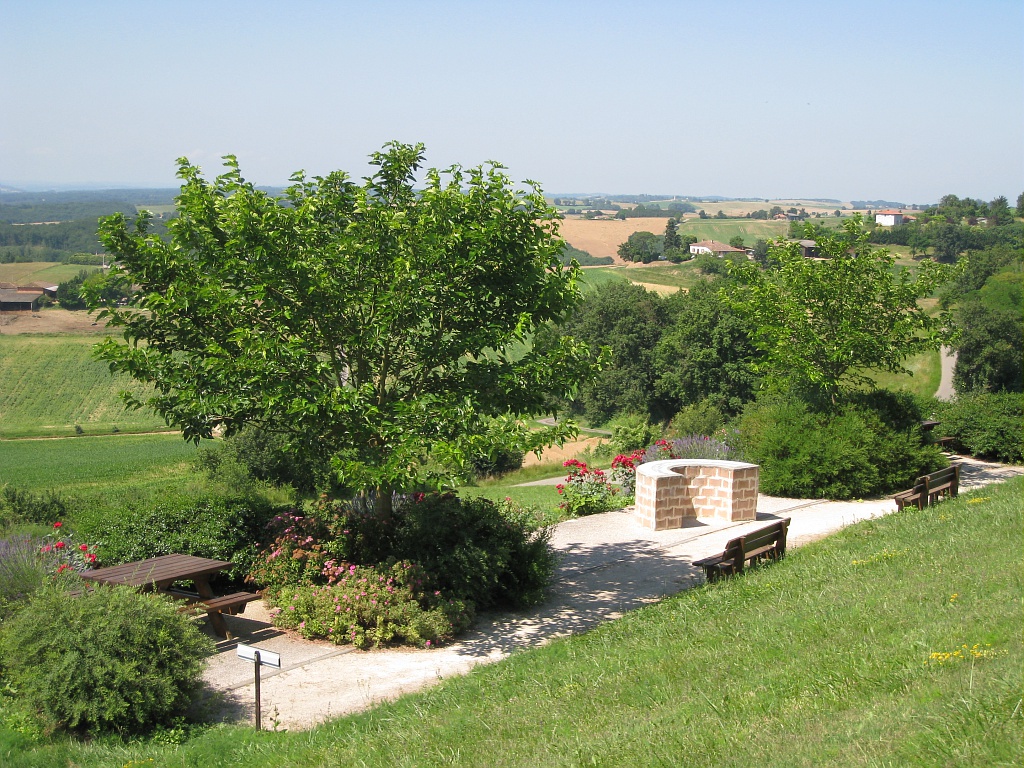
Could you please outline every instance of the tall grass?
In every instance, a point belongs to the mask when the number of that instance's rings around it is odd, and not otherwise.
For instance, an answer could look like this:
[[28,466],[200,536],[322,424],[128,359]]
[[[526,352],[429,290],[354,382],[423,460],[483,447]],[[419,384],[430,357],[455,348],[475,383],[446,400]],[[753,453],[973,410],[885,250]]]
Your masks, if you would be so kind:
[[1017,766],[1024,757],[1022,718],[1022,495],[1024,480],[1019,479],[922,510],[910,510],[855,525],[829,538],[792,550],[784,561],[717,584],[695,588],[585,634],[557,641],[358,715],[335,720],[306,733],[255,733],[247,728],[219,727],[181,746],[81,744],[62,741],[34,744],[11,731],[0,731],[0,753],[10,766],[80,765],[243,766],[636,765],[803,766]]

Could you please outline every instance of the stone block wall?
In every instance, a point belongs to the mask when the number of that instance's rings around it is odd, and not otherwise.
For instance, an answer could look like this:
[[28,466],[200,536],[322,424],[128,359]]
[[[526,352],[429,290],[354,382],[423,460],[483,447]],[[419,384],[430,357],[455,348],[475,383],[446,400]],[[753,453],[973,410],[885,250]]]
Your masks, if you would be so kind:
[[634,516],[643,526],[656,530],[679,529],[687,518],[709,517],[732,522],[755,520],[759,478],[759,465],[732,461],[680,459],[651,462],[637,466]]

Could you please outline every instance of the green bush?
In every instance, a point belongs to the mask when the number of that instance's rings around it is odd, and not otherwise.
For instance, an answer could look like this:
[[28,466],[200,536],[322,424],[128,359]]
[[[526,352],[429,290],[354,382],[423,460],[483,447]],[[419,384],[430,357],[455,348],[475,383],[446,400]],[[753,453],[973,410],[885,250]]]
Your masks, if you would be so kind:
[[660,430],[650,424],[646,416],[634,413],[618,415],[610,425],[612,433],[610,444],[617,453],[629,453],[636,450],[645,448],[660,436]]
[[934,410],[936,418],[943,423],[938,428],[946,436],[954,437],[954,449],[981,458],[1008,463],[1019,463],[1024,460],[1024,393],[980,393],[959,396],[953,401],[946,403],[934,400]]
[[27,606],[0,628],[0,653],[5,669],[5,678],[20,700],[37,712],[47,727],[94,733],[109,731],[135,734],[169,722],[183,715],[199,685],[205,657],[213,653],[213,646],[167,598],[142,594],[126,588],[101,586],[75,597],[56,585],[50,585],[35,592]]
[[520,515],[506,503],[505,509],[484,497],[462,499],[452,494],[433,494],[414,500],[407,500],[396,509],[394,558],[419,564],[443,593],[458,599],[472,602],[477,610],[501,606],[520,607],[540,603],[554,571],[555,560],[548,546],[550,533],[545,529],[531,530],[526,515]]
[[424,569],[407,562],[399,562],[387,567],[365,567],[332,563],[328,567],[329,585],[286,587],[272,595],[275,606],[271,612],[277,625],[293,629],[309,639],[328,639],[337,644],[351,644],[361,648],[400,644],[429,647],[448,640],[471,624],[473,616],[471,607],[458,600],[445,600],[440,591],[430,589]]
[[0,489],[0,531],[13,525],[29,523],[49,526],[58,521],[67,519],[71,510],[75,507],[75,503],[55,492],[49,491],[37,494],[4,484]]
[[694,435],[711,436],[725,425],[725,417],[713,400],[707,398],[698,402],[682,407],[672,419],[665,433],[665,438],[678,438]]
[[292,487],[301,493],[307,494],[327,485],[328,462],[325,457],[316,455],[315,446],[302,444],[298,439],[267,427],[248,426],[240,432],[198,452],[194,464],[197,469],[204,472],[212,479],[224,482],[227,486],[244,492],[252,489],[254,481]]
[[258,544],[265,535],[265,525],[274,516],[275,508],[260,498],[193,494],[176,494],[157,499],[142,498],[115,505],[100,505],[79,512],[75,517],[77,530],[86,539],[97,543],[101,561],[106,565],[129,562],[167,554],[178,553],[231,561],[236,566],[227,572],[230,579],[239,580],[249,572],[256,554]]
[[744,459],[760,465],[760,488],[763,493],[787,497],[848,499],[889,493],[909,486],[914,478],[945,466],[946,460],[937,448],[924,444],[913,400],[909,396],[866,395],[851,397],[851,401],[837,408],[815,409],[800,399],[767,400],[750,404],[738,421],[740,450]]
[[422,567],[432,589],[478,608],[530,605],[541,601],[554,570],[554,557],[548,548],[549,532],[534,527],[531,514],[509,502],[498,504],[484,498],[460,499],[454,495],[418,495],[397,498],[390,516],[382,516],[367,501],[336,502],[323,499],[307,511],[281,514],[270,523],[274,542],[263,547],[251,570],[250,581],[273,591],[286,587],[326,585],[334,568],[340,565],[374,567],[387,562],[408,561]]

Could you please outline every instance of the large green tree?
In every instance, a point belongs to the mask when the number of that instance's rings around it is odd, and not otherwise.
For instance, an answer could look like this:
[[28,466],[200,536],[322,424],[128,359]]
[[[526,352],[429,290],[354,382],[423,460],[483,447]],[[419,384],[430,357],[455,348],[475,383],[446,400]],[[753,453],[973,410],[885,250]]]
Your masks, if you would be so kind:
[[921,262],[916,274],[895,266],[895,260],[886,250],[871,250],[859,216],[851,218],[839,232],[818,231],[816,239],[821,261],[802,257],[797,243],[775,242],[770,245],[770,270],[747,261],[730,264],[731,272],[742,284],[730,297],[733,306],[755,329],[754,342],[764,355],[755,367],[777,381],[784,381],[823,395],[835,402],[843,387],[871,383],[866,371],[907,372],[902,362],[910,355],[950,342],[952,331],[946,313],[932,315],[918,303],[951,278],[954,269],[927,259]]
[[209,182],[185,158],[178,161],[183,182],[167,240],[150,235],[146,213],[131,223],[120,213],[101,222],[101,239],[117,260],[117,272],[140,289],[129,307],[104,309],[110,325],[123,331],[123,341],[108,339],[97,351],[112,369],[156,386],[147,403],[193,441],[222,430],[230,434],[253,422],[287,432],[294,448],[332,463],[337,481],[348,488],[376,492],[381,504],[389,507],[392,491],[444,479],[439,467],[457,463],[491,418],[537,412],[549,395],[566,396],[592,371],[588,348],[566,336],[538,351],[529,342],[537,328],[561,317],[579,301],[578,268],[559,263],[564,243],[557,235],[557,215],[532,181],[519,191],[496,163],[472,169],[427,170],[420,189],[412,185],[424,158],[422,145],[390,144],[370,157],[374,172],[360,184],[341,171],[311,179],[297,173],[281,197],[271,196],[244,180],[234,157],[226,157],[226,173]]

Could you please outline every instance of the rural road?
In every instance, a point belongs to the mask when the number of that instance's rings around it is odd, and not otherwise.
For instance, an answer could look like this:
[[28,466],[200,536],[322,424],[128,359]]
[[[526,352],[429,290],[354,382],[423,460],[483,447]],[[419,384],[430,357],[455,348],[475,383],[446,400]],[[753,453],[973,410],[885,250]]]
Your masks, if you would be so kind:
[[957,354],[952,348],[943,346],[940,350],[941,366],[941,377],[939,386],[935,394],[936,399],[947,401],[953,399],[955,392],[953,385],[953,377]]

